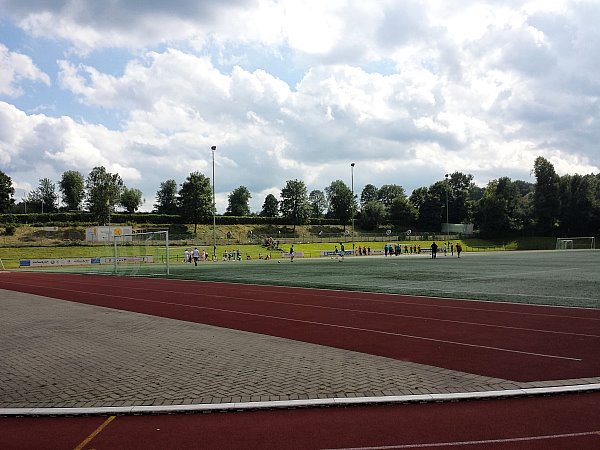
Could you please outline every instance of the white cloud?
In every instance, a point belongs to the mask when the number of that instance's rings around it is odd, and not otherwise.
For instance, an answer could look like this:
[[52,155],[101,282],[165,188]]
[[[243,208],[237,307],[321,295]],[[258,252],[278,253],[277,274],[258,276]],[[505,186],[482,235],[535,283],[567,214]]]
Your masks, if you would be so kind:
[[[192,170],[211,175],[211,145],[216,145],[216,182],[219,210],[224,211],[228,192],[243,184],[253,192],[252,209],[259,210],[267,193],[279,192],[287,179],[303,179],[311,189],[322,189],[335,179],[350,180],[349,161],[357,162],[355,185],[399,183],[408,190],[427,185],[456,170],[474,174],[480,184],[503,175],[527,179],[536,156],[548,156],[560,173],[599,171],[600,64],[600,4],[590,1],[529,2],[453,1],[361,2],[354,0],[175,2],[96,2],[8,0],[5,8],[32,37],[44,36],[72,46],[78,55],[67,49],[57,64],[55,95],[64,95],[67,107],[55,102],[57,117],[24,114],[35,109],[0,103],[0,164],[34,184],[39,177],[32,161],[42,161],[46,171],[57,176],[73,167],[85,173],[98,164],[120,173],[127,183],[142,190],[150,205],[161,182],[173,178],[180,184]],[[23,94],[22,79],[50,85],[50,77],[35,67],[36,57],[8,51],[0,42],[0,57],[10,62],[9,69],[0,64],[0,94],[13,96]],[[100,48],[130,48],[129,60],[116,70],[99,61]],[[87,117],[112,117],[111,126]]]
[[10,97],[16,97],[23,94],[23,89],[20,83],[23,79],[42,83],[49,86],[50,82],[49,76],[36,67],[32,60],[29,56],[19,53],[9,51],[6,46],[0,43],[0,95],[4,94]]

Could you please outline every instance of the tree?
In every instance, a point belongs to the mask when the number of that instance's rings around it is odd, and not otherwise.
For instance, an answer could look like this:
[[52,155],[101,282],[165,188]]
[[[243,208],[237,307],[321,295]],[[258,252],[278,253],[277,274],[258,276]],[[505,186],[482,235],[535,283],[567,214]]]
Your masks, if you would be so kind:
[[413,225],[416,221],[418,214],[417,210],[408,199],[406,196],[398,196],[393,199],[389,209],[389,217],[391,222],[397,225],[408,226]]
[[15,202],[14,197],[15,190],[12,184],[11,178],[7,175],[4,172],[0,171],[0,213],[6,213],[10,211]]
[[59,183],[59,189],[62,195],[62,201],[65,205],[67,210],[79,210],[85,196],[85,181],[83,175],[77,171],[65,171]]
[[559,177],[556,173],[552,164],[547,160],[541,156],[536,158],[533,169],[536,179],[536,184],[533,199],[534,214],[536,218],[538,230],[545,234],[552,234],[556,228],[558,215],[560,210]]
[[506,177],[501,178],[490,182],[485,190],[484,195],[478,204],[476,216],[477,222],[482,235],[493,236],[504,236],[523,228],[525,221],[523,214],[523,198],[520,192],[519,184],[512,182],[510,178]]
[[250,215],[250,209],[248,203],[251,197],[249,190],[244,186],[240,186],[232,191],[232,192],[228,197],[229,203],[226,211],[226,215],[239,216],[245,216]]
[[144,201],[143,197],[142,199],[143,194],[141,190],[133,188],[132,189],[124,188],[120,198],[120,205],[129,213],[134,213],[141,205]]
[[212,192],[209,178],[198,172],[194,172],[189,175],[184,183],[183,183],[179,192],[179,202],[181,211],[184,218],[189,222],[194,224],[194,233],[197,233],[197,224],[203,221],[207,221],[211,217],[213,213]]
[[413,190],[410,196],[409,200],[414,207],[418,210],[425,204],[428,193],[428,187],[420,187]]
[[[467,223],[472,222],[476,193],[472,175],[459,172],[453,172],[448,179],[448,205],[449,209],[448,219],[450,223]],[[446,221],[444,216],[444,222]]]
[[158,214],[177,214],[179,211],[179,207],[177,195],[177,184],[175,180],[171,179],[161,183],[160,187],[156,194],[156,198],[157,202],[154,207]]
[[30,209],[44,212],[52,212],[58,210],[58,196],[56,193],[56,185],[48,178],[39,179],[39,187],[29,193],[27,200],[33,207]]
[[372,184],[368,184],[364,186],[364,187],[361,193],[360,200],[361,207],[363,207],[369,202],[378,200],[378,195],[379,191],[377,187]]
[[119,203],[121,194],[124,186],[122,179],[118,174],[111,174],[102,166],[92,168],[92,170],[86,180],[86,203],[90,212],[101,223],[106,223],[110,221],[110,215],[114,210],[115,206]]
[[386,217],[386,213],[384,205],[380,201],[372,200],[362,205],[360,216],[359,214],[359,222],[362,228],[369,230],[373,230],[383,223]]
[[414,190],[410,197],[410,201],[418,211],[418,216],[417,223],[423,230],[436,230],[440,229],[441,223],[446,221],[445,213],[447,185],[445,181],[439,181],[427,188],[423,187]]
[[356,209],[351,189],[341,180],[337,180],[332,182],[329,186],[325,188],[325,192],[329,206],[328,215],[337,219],[339,223],[345,226],[352,216],[352,208]]
[[322,217],[325,211],[327,210],[328,206],[327,200],[324,193],[320,190],[314,190],[310,192],[308,199],[311,207],[311,216],[317,218]]
[[290,221],[293,225],[293,230],[295,231],[296,225],[301,225],[307,222],[310,215],[310,206],[308,202],[307,189],[303,181],[297,180],[288,180],[285,186],[281,192],[280,210],[283,217]]
[[595,232],[593,224],[597,222],[598,213],[600,212],[600,202],[596,197],[597,184],[598,182],[594,175],[576,175],[566,175],[560,178],[560,209],[559,218],[560,228],[564,235],[571,236],[585,234],[590,231]]
[[388,212],[393,200],[397,197],[405,197],[405,191],[403,187],[398,185],[392,184],[384,185],[379,189],[378,194],[378,199],[383,203],[385,207]]
[[262,208],[260,215],[266,217],[277,217],[279,214],[279,202],[276,197],[272,194],[268,194],[265,199]]

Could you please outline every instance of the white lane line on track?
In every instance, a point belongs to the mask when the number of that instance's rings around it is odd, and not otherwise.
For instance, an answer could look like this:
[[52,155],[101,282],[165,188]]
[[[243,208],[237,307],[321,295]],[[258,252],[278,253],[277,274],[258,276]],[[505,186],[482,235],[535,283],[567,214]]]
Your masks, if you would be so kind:
[[[440,322],[483,327],[505,329],[550,334],[566,335],[583,337],[600,338],[600,335],[589,334],[558,331],[499,325],[435,318],[421,316],[381,312],[356,309],[335,307],[318,305],[310,305],[297,303],[258,299],[217,294],[197,293],[191,293],[183,291],[163,290],[159,291],[166,294],[180,295],[182,294],[203,297],[209,297],[238,300],[246,302],[267,303],[282,305],[295,306],[308,308],[330,310],[376,315],[391,317],[405,318]],[[128,287],[128,289],[157,292],[159,290],[140,287]],[[108,285],[111,287],[118,288],[122,288],[122,286],[114,285]]]
[[475,445],[508,443],[541,441],[545,440],[562,439],[577,437],[583,437],[596,435],[600,435],[600,430],[598,431],[545,435],[510,438],[484,440],[462,441],[455,441],[435,443],[404,444],[380,446],[360,447],[347,447],[324,449],[322,450],[381,450],[404,449],[432,448],[439,447],[449,447]]
[[[531,332],[596,338],[600,338],[600,335],[549,330],[480,323],[445,319],[433,318],[421,316],[380,312],[355,309],[334,307],[318,305],[309,305],[296,303],[257,299],[217,294],[197,293],[190,293],[185,291],[167,290],[134,286],[127,286],[128,289],[157,292],[158,291],[167,294],[181,295],[182,294],[203,297],[207,297],[224,298],[245,301],[268,303],[283,305],[298,306],[310,308],[335,310],[385,316],[417,319],[484,327],[506,329]],[[422,305],[418,303],[410,302],[397,302],[378,299],[363,299],[356,297],[336,297],[336,299],[346,299],[395,304],[404,304],[430,307],[432,305]],[[557,317],[581,320],[586,320],[586,318],[567,316],[539,314],[531,313],[531,315],[546,317]],[[473,310],[487,312],[499,312],[494,310],[471,308],[452,307],[445,305],[441,305],[442,308],[452,308]],[[103,287],[123,288],[123,286],[111,284],[101,283]],[[89,283],[70,282],[70,283],[84,286],[89,285]],[[323,297],[323,295],[309,294],[305,295],[312,296]],[[262,290],[253,290],[256,292],[267,292]],[[518,312],[507,312],[509,313],[522,314]],[[592,318],[589,320],[600,320]]]
[[[436,342],[453,345],[484,349],[488,350],[532,356],[581,362],[582,359],[563,356],[522,351],[497,347],[480,345],[432,338],[363,328],[312,321],[269,315],[218,308],[202,306],[181,304],[180,303],[156,300],[145,299],[111,294],[95,293],[64,288],[52,287],[51,289],[68,292],[90,295],[94,295],[113,298],[174,306],[185,308],[199,309],[222,312],[257,317],[321,326],[392,336],[403,337],[409,339],[421,340],[431,342]],[[40,287],[48,287],[28,284],[29,286]]]
[[[268,287],[276,289],[328,292],[352,292],[358,294],[397,296],[406,296],[438,300],[447,300],[488,304],[496,304],[545,308],[563,309],[596,310],[596,308],[558,305],[537,304],[492,300],[471,299],[456,297],[434,297],[426,295],[386,292],[352,291],[329,288],[315,288],[299,286],[285,286],[274,284],[277,280],[265,278],[256,279],[267,284],[248,283],[247,279],[231,277],[228,281],[202,280],[193,280],[172,276],[170,280],[179,281],[214,284],[237,285],[260,287]],[[567,315],[547,314],[469,307],[435,304],[435,305],[412,302],[369,298],[362,298],[355,296],[336,296],[335,299],[361,300],[359,301],[399,304],[416,305],[424,307],[466,310],[521,315],[545,317],[553,317],[583,320],[600,321],[600,318],[586,317],[579,317]],[[534,297],[543,298],[583,300],[600,300],[587,297],[553,296],[530,294],[513,294],[467,291],[453,291],[441,289],[426,289],[450,294],[463,293],[485,295],[509,295],[527,298]],[[321,293],[302,292],[303,296],[324,297]],[[422,287],[405,286],[410,290],[423,290]],[[363,287],[359,284],[345,283],[345,286]],[[88,285],[91,283],[85,283],[70,281],[71,284]],[[380,287],[393,289],[398,286],[381,285]],[[257,292],[272,292],[272,290],[253,289]],[[71,275],[98,275],[96,272],[87,274],[68,274]],[[107,277],[114,274],[106,273]],[[161,278],[156,280],[165,280]]]

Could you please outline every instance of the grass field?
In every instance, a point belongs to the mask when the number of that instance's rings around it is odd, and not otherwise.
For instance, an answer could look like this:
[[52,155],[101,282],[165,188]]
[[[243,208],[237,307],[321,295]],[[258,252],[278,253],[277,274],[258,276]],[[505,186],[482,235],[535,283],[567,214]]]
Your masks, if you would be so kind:
[[[456,298],[581,307],[600,308],[600,250],[568,250],[564,251],[493,252],[480,252],[464,253],[461,258],[439,255],[436,261],[425,255],[346,257],[343,262],[328,257],[307,259],[297,258],[292,262],[286,259],[215,262],[201,262],[197,267],[192,264],[174,263],[170,265],[171,277],[183,279],[337,289]],[[159,273],[162,269],[157,265],[125,266],[119,268],[121,274],[150,275]],[[88,273],[93,272],[88,266],[68,270]],[[110,274],[111,268],[105,266],[104,270]]]
[[[19,266],[19,260],[35,258],[74,258],[107,257],[114,256],[114,246],[109,243],[104,245],[43,246],[4,247],[0,247],[0,258],[6,268],[15,268]],[[270,250],[260,245],[242,245],[234,244],[218,246],[216,254],[220,260],[224,253],[234,251],[239,248],[243,259],[250,255],[251,260],[269,255],[274,259],[280,258],[282,253],[289,251],[291,245],[282,243],[278,249]],[[308,243],[294,243],[295,252],[302,252],[308,258],[319,257],[322,251],[333,251],[337,244],[338,248],[340,243],[314,242]],[[505,246],[497,246],[488,241],[474,240],[461,242],[465,251],[493,251],[504,250]],[[154,254],[158,251],[151,245],[143,249],[135,245],[129,246],[125,245],[118,248],[119,256],[140,256],[144,254]],[[171,245],[169,258],[172,263],[182,262],[185,249],[193,249],[195,245]],[[355,248],[367,246],[374,250],[381,250],[386,242],[355,241]],[[402,241],[401,244],[416,245],[426,248],[430,247],[431,241],[418,241],[406,242]],[[210,256],[213,252],[213,247],[204,245],[198,247],[207,251]],[[346,251],[351,249],[351,243],[345,242]],[[453,240],[454,245],[459,241]]]

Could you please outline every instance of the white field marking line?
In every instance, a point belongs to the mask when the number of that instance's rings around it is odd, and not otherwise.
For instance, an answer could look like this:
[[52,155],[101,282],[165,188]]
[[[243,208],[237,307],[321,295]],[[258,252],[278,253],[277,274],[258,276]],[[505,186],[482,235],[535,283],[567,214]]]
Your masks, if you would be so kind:
[[[433,291],[452,293],[461,293],[484,295],[503,295],[511,297],[529,297],[547,299],[560,299],[583,300],[587,301],[592,300],[599,301],[600,299],[587,297],[565,296],[547,295],[543,294],[529,293],[526,294],[518,293],[491,292],[487,291],[478,291],[452,290],[437,288],[424,288]],[[423,290],[423,287],[413,287],[409,285],[402,285],[403,289],[405,287],[411,290]],[[394,288],[395,286],[385,285],[381,287]]]
[[[209,310],[258,317],[322,326],[349,330],[366,332],[426,341],[443,343],[453,345],[484,349],[504,352],[556,359],[575,361],[581,362],[582,359],[563,356],[545,354],[515,350],[497,347],[488,346],[431,338],[377,330],[312,321],[269,315],[218,308],[194,305],[189,305],[165,301],[145,299],[140,298],[99,293],[92,293],[85,291],[53,287],[52,289],[69,292],[90,295],[90,294],[107,297],[151,303],[162,304],[187,308]],[[45,286],[33,285],[28,286],[43,287]]]
[[[453,294],[457,293],[461,293],[485,295],[500,295],[518,297],[529,297],[547,299],[560,299],[583,300],[587,301],[592,300],[600,301],[600,299],[586,297],[564,296],[559,296],[539,294],[531,293],[533,294],[510,293],[498,292],[457,290],[453,290],[438,288],[431,288],[427,285],[423,286],[414,287],[415,284],[423,283],[424,284],[428,282],[412,281],[405,284],[389,285],[381,285],[378,287],[394,289],[400,287],[410,290],[424,290],[434,291]],[[347,285],[359,287],[363,285],[356,283],[358,284],[347,283]]]
[[[556,269],[539,271],[521,272],[509,273],[494,275],[476,277],[466,278],[461,278],[460,281],[474,281],[501,278],[513,277],[515,276],[526,275],[545,274],[555,272],[561,272],[568,271],[581,270],[581,268],[565,268],[563,269]],[[448,282],[448,280],[430,280],[433,282],[441,283]]]
[[[591,300],[600,301],[600,299],[586,297],[564,296],[558,296],[538,294],[529,294],[507,293],[455,290],[425,287],[422,286],[414,287],[415,284],[422,283],[418,281],[412,281],[405,284],[387,285],[379,285],[380,288],[396,289],[400,287],[410,290],[426,290],[452,294],[462,293],[484,295],[498,295],[518,297],[529,297],[545,299],[564,299],[589,301]],[[184,278],[181,280],[220,283],[231,283],[231,280],[237,280],[242,283],[247,284],[247,278],[235,277],[229,277],[229,281],[195,280],[191,280]],[[254,277],[255,280],[270,283],[275,283],[279,281],[271,278],[260,278]],[[336,289],[302,287],[296,286],[289,286],[288,288],[311,289],[316,289],[331,290],[335,291]],[[508,303],[500,301],[469,299],[457,299],[455,300],[476,301],[485,301],[497,303]],[[583,307],[572,307],[561,305],[534,305],[536,306],[574,308],[581,308],[586,309]],[[363,284],[357,283],[344,283],[344,286],[363,287]],[[375,292],[372,294],[401,295],[411,295],[409,294]],[[288,287],[274,284],[268,284],[274,287]],[[172,275],[172,279],[180,279],[176,276]]]
[[595,435],[599,435],[600,431],[589,431],[591,432],[571,433],[522,437],[498,439],[463,441],[432,443],[410,444],[402,444],[387,446],[359,447],[347,447],[331,449],[322,449],[325,450],[381,450],[404,449],[427,448],[441,447],[460,446],[503,443],[522,442],[537,441],[557,439],[562,439],[576,437],[582,437]]
[[[402,314],[390,313],[347,308],[297,303],[250,298],[227,295],[200,293],[190,293],[182,291],[155,289],[140,287],[128,287],[128,289],[157,292],[177,295],[184,294],[199,297],[209,297],[238,300],[246,302],[267,303],[282,305],[296,306],[308,308],[360,313],[375,315],[433,321],[494,328],[553,334],[574,336],[596,338],[600,338],[600,335],[557,331],[500,325],[463,321]],[[102,284],[102,286],[106,286],[118,288],[123,286]],[[84,283],[75,283],[79,285]],[[256,291],[260,293],[265,291]]]

